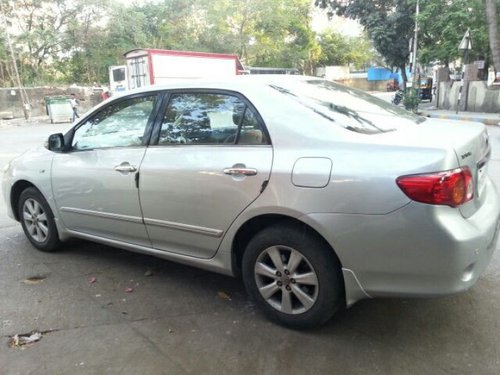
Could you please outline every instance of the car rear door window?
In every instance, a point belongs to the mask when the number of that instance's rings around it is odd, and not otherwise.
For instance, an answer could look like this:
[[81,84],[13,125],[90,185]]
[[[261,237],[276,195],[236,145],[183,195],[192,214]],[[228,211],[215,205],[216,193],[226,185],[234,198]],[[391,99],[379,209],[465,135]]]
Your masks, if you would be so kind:
[[173,93],[168,104],[162,121],[159,140],[159,145],[192,144],[216,145],[233,144],[253,145],[268,144],[267,139],[255,113],[246,103],[236,96],[227,94],[211,93]]

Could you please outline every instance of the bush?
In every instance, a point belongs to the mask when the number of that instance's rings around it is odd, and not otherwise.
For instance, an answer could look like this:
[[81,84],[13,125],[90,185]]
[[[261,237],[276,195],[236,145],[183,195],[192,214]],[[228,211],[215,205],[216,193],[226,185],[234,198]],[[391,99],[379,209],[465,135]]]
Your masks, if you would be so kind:
[[419,90],[417,89],[411,88],[407,88],[404,96],[403,103],[404,107],[408,110],[415,112],[417,111],[419,103],[420,103]]

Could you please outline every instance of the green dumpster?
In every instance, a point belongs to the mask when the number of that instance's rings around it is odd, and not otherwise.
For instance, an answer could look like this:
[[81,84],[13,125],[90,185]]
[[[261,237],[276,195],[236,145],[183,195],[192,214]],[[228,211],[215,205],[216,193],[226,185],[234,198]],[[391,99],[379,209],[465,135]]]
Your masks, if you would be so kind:
[[57,96],[53,97],[45,97],[46,110],[49,117],[51,123],[60,122],[72,122],[73,112],[69,98],[64,96]]

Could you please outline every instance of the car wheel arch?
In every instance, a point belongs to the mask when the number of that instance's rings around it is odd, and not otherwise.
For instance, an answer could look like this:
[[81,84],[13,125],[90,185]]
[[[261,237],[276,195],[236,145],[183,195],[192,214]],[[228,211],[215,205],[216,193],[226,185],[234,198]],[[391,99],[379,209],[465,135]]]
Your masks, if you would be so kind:
[[11,189],[10,197],[10,201],[11,207],[15,220],[19,221],[20,220],[17,208],[19,201],[22,192],[28,188],[32,187],[36,189],[40,192],[40,190],[32,183],[26,180],[19,180],[14,183]]
[[241,270],[243,255],[248,244],[252,237],[259,232],[271,226],[279,225],[288,226],[293,226],[297,228],[297,230],[302,230],[314,236],[324,243],[332,252],[341,267],[343,266],[338,255],[335,250],[325,238],[315,229],[308,224],[293,217],[281,214],[264,214],[262,215],[256,216],[246,221],[238,230],[233,239],[232,246],[232,257],[233,273],[238,276],[241,275]]

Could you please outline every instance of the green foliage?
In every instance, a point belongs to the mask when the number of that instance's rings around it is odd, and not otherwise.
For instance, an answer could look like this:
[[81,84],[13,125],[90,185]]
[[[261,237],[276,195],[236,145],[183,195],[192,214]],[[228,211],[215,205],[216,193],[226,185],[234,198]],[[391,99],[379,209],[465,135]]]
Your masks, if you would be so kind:
[[458,46],[466,30],[470,27],[472,39],[473,48],[470,52],[470,61],[477,59],[484,59],[488,54],[488,37],[485,16],[484,4],[482,0],[456,0],[452,1],[432,0],[420,0],[421,12],[419,18],[420,27],[419,44],[419,59],[421,63],[426,64],[436,62],[445,65],[463,56],[463,52],[458,50]]
[[10,74],[8,70],[9,66],[7,62],[10,58],[6,47],[6,41],[2,30],[0,28],[0,87],[5,85],[6,86],[10,86],[11,79]]
[[[297,68],[310,75],[315,65],[340,65],[353,64],[359,68],[374,59],[374,48],[384,58],[387,65],[404,69],[409,57],[409,41],[413,34],[416,0],[316,0],[316,4],[328,9],[332,13],[358,20],[365,29],[370,42],[366,37],[348,38],[330,31],[317,35],[311,29],[310,0],[155,0],[136,2],[126,5],[121,1],[111,0],[0,0],[0,11],[11,24],[10,31],[22,80],[27,84],[51,82],[76,82],[80,83],[107,82],[108,66],[123,64],[123,54],[132,48],[156,48],[231,53],[237,54],[247,66],[268,66]],[[420,0],[419,60],[423,63],[439,62],[445,64],[461,56],[457,46],[467,27],[471,29],[473,44],[470,59],[489,59],[484,0]],[[0,28],[0,85],[9,85],[12,81],[10,57]]]
[[374,53],[373,48],[369,40],[365,37],[348,37],[331,30],[327,30],[319,35],[319,44],[321,48],[321,54],[318,63],[325,66],[332,65],[343,65],[354,64],[355,68],[360,68],[371,62],[374,58]]
[[[348,38],[341,50],[332,40],[322,39],[322,46],[311,26],[311,0],[169,0],[143,1],[125,5],[114,0],[1,0],[1,10],[15,26],[10,29],[23,83],[30,85],[48,82],[91,83],[108,81],[108,66],[124,64],[123,53],[135,48],[153,48],[201,51],[238,54],[246,66],[265,66],[297,68],[310,75],[320,59],[324,63],[332,61],[335,55],[343,54],[345,62],[363,65],[369,58],[371,48],[364,39]],[[0,42],[0,58],[4,50],[4,44]],[[6,85],[8,79],[0,77]]]
[[403,99],[403,104],[405,108],[406,109],[415,112],[418,108],[419,102],[420,104],[419,90],[417,89],[411,88],[407,88],[405,92]]
[[206,50],[220,52],[230,52],[238,54],[247,65],[258,66],[299,67],[305,70],[310,70],[312,65],[317,59],[320,51],[314,33],[310,27],[310,4],[308,0],[216,0],[199,0],[204,12],[206,27],[199,37],[201,50]]
[[42,84],[46,82],[63,80],[67,73],[64,69],[66,65],[62,62],[69,60],[71,55],[84,46],[76,46],[73,34],[74,29],[81,27],[93,28],[92,24],[99,16],[100,12],[107,4],[107,0],[74,0],[70,1],[58,0],[28,0],[22,1],[4,0],[1,4],[1,10],[7,17],[12,25],[11,35],[22,81],[28,84]]
[[[463,53],[456,48],[468,27],[471,31],[473,48],[469,55],[470,61],[477,59],[484,59],[488,60],[489,48],[484,0],[455,0],[451,1],[435,0],[420,0],[419,31],[419,60],[423,65],[437,62],[445,65],[461,57]],[[327,9],[332,13],[358,20],[367,32],[377,51],[382,55],[389,66],[396,66],[403,69],[409,58],[409,43],[414,30],[416,0],[316,0],[316,4]]]
[[328,8],[331,13],[358,20],[360,24],[364,27],[376,50],[382,55],[389,66],[399,67],[403,72],[409,56],[409,42],[414,30],[415,0],[316,0],[316,4],[324,8]]

